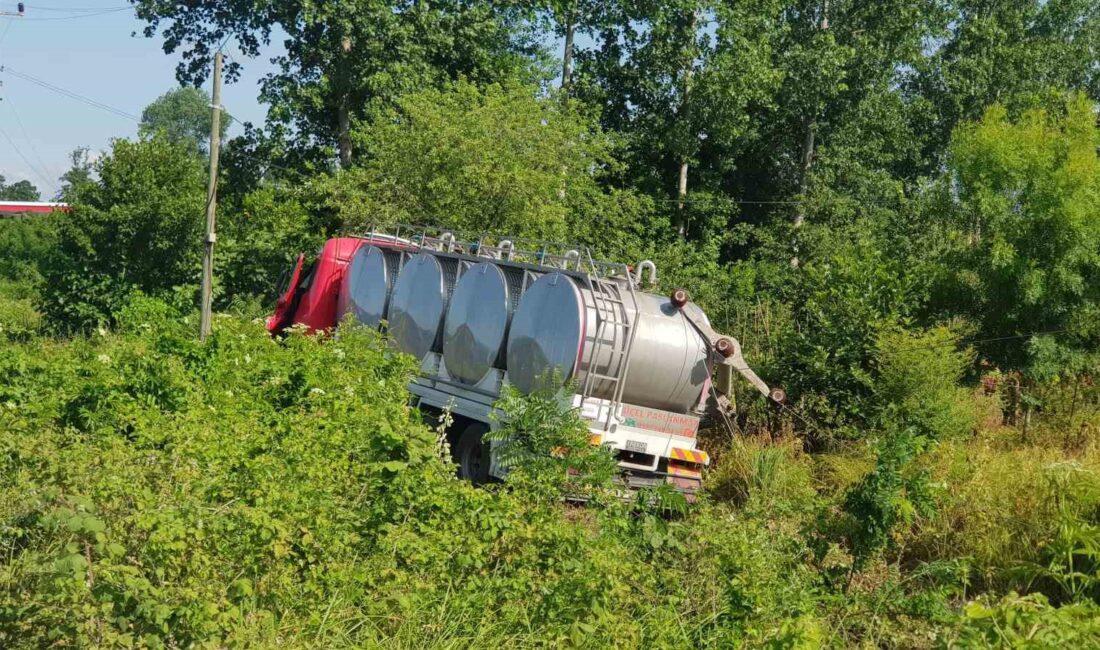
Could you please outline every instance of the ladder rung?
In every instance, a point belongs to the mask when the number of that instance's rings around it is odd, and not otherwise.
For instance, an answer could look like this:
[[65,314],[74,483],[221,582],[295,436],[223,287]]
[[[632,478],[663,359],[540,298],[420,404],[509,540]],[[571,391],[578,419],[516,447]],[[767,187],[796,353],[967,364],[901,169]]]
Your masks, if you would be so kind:
[[600,380],[605,380],[617,382],[621,380],[619,377],[601,374],[592,372],[594,373],[588,373],[588,376]]

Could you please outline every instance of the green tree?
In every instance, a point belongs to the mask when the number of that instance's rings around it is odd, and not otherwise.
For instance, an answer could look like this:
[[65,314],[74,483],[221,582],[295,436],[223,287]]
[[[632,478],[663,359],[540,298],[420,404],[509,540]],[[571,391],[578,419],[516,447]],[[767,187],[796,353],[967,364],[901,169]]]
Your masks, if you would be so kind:
[[[771,62],[779,3],[767,1],[734,4],[687,0],[680,2],[646,2],[630,4],[618,19],[600,27],[597,47],[580,54],[578,95],[602,106],[601,117],[606,129],[624,133],[628,143],[631,184],[655,196],[685,198],[690,188],[712,192],[730,168],[719,163],[690,171],[705,158],[720,159],[739,143],[749,129],[748,107],[767,103],[780,78]],[[678,220],[680,233],[686,232],[687,211],[680,207]]]
[[1059,110],[1032,109],[1013,120],[1002,105],[991,107],[980,121],[962,126],[952,138],[950,179],[957,192],[957,225],[963,245],[956,263],[956,286],[961,304],[983,328],[983,334],[993,339],[1047,332],[1056,344],[1029,348],[1012,340],[985,345],[985,351],[1010,366],[1021,367],[1041,361],[1032,352],[1044,351],[1045,356],[1074,351],[1094,351],[1100,339],[1100,206],[1100,129],[1096,126],[1096,105],[1079,93],[1067,99]]
[[39,201],[41,197],[39,191],[35,185],[27,180],[22,180],[8,185],[4,176],[0,175],[0,200],[17,201]]
[[71,201],[80,187],[93,181],[93,166],[91,161],[88,147],[78,147],[70,153],[70,168],[58,179],[63,182],[58,192],[58,199],[65,201]]
[[[158,132],[163,132],[173,139],[191,144],[201,151],[205,151],[208,146],[212,120],[210,96],[204,89],[186,86],[168,92],[158,98],[143,110],[138,132],[143,136],[150,136]],[[224,139],[231,120],[223,116],[220,125],[220,137]]]
[[598,184],[599,175],[614,162],[609,142],[591,119],[578,110],[576,103],[537,97],[535,87],[491,85],[482,90],[471,83],[461,82],[447,90],[427,90],[400,98],[397,109],[383,112],[355,134],[358,147],[370,155],[361,166],[339,173],[330,183],[332,207],[341,213],[344,223],[365,225],[375,221],[439,224],[454,227],[542,237],[573,238],[566,228],[575,206],[598,204],[603,194]]
[[942,163],[952,130],[964,121],[980,119],[986,108],[995,102],[1002,103],[1011,110],[1052,99],[1056,106],[1062,89],[1080,90],[1095,100],[1100,100],[1100,16],[1095,2],[1088,0],[1019,0],[1015,2],[987,2],[983,0],[943,0],[942,5],[947,17],[945,32],[928,58],[919,64],[913,82],[914,89],[936,108],[937,119],[926,124],[930,161]]
[[[285,32],[285,54],[274,59],[279,71],[269,74],[262,83],[261,99],[270,105],[267,123],[272,136],[289,142],[315,162],[328,162],[334,147],[343,166],[351,164],[354,154],[351,131],[373,106],[390,102],[402,93],[437,85],[462,76],[481,83],[511,78],[528,71],[530,58],[541,47],[531,39],[529,11],[513,3],[471,3],[454,0],[430,3],[346,0],[318,3],[299,0],[203,0],[185,3],[166,3],[155,0],[135,0],[138,17],[146,21],[145,36],[153,37],[162,27],[165,52],[182,51],[183,59],[176,71],[181,83],[196,84],[207,76],[212,47],[232,37],[246,56],[257,56],[276,28]],[[226,76],[232,80],[239,71],[239,63],[229,62]]]
[[150,139],[135,141],[119,139],[112,142],[111,151],[93,165],[99,180],[73,185],[71,214],[60,222],[57,250],[43,261],[43,274],[51,289],[41,296],[41,308],[48,321],[57,329],[76,330],[111,321],[135,288],[149,294],[169,296],[176,288],[197,281],[206,195],[205,163],[194,147],[159,134]]

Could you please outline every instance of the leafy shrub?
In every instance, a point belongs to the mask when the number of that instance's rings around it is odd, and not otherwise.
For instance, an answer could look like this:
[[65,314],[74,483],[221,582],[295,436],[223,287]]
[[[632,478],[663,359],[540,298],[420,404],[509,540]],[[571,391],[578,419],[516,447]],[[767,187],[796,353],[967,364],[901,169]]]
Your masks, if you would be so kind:
[[793,317],[796,323],[782,346],[784,370],[792,398],[811,408],[815,417],[836,430],[815,432],[816,437],[829,436],[842,439],[860,434],[845,427],[866,426],[879,412],[873,396],[876,382],[873,365],[879,333],[904,321],[919,302],[919,286],[906,274],[903,261],[891,258],[872,238],[865,238],[852,245],[806,263],[803,281],[795,297]]
[[[1100,459],[1093,450],[1075,459],[1067,459],[1059,449],[1029,446],[1007,449],[996,447],[997,439],[983,438],[972,444],[945,441],[928,455],[929,481],[945,487],[937,493],[937,516],[917,521],[904,551],[909,559],[933,561],[956,557],[969,558],[976,586],[1004,591],[1041,589],[1054,598],[1062,599],[1068,596],[1053,579],[1071,569],[1064,553],[1053,552],[1061,539],[1073,548],[1072,530],[1083,531],[1095,525],[1100,506]],[[1077,557],[1076,566],[1081,567],[1087,556]]]
[[56,215],[41,215],[27,218],[0,218],[0,279],[34,284],[40,281],[39,263],[53,253],[56,244],[58,221],[64,218]]
[[289,269],[299,253],[313,254],[321,248],[325,234],[313,226],[306,210],[294,197],[270,188],[262,188],[242,197],[240,204],[222,218],[219,225],[219,242],[215,256],[215,275],[217,300],[222,305],[255,297],[269,304],[274,302],[279,286],[279,277]]
[[876,376],[874,390],[881,409],[880,419],[896,425],[917,427],[923,434],[938,439],[971,433],[976,425],[976,415],[967,390],[958,384],[972,364],[973,352],[967,349],[958,350],[958,335],[943,326],[923,331],[913,331],[894,328],[882,331],[876,339]]
[[485,438],[493,443],[497,460],[509,469],[508,480],[538,495],[551,498],[600,496],[600,492],[608,490],[618,463],[604,446],[591,446],[588,425],[581,419],[577,410],[564,401],[570,393],[536,392],[526,395],[510,387],[495,406],[501,413],[498,428],[488,433]]
[[[282,343],[271,340],[259,324],[222,316],[205,346],[193,340],[194,317],[139,293],[118,314],[118,332],[99,331],[64,342],[42,338],[0,343],[0,544],[0,645],[10,647],[140,645],[154,647],[191,646],[474,646],[533,645],[593,647],[809,643],[823,634],[814,612],[813,575],[799,560],[805,552],[795,528],[778,532],[763,519],[742,518],[727,509],[706,507],[671,521],[614,507],[578,509],[519,490],[481,490],[459,481],[437,450],[436,437],[407,406],[405,385],[416,368],[411,359],[394,353],[374,332],[348,327],[337,342],[292,334]],[[565,425],[563,436],[605,463],[607,454],[584,444],[561,410],[545,413],[537,400],[523,416],[544,427]],[[545,428],[538,444],[557,444]]]
[[1100,643],[1100,608],[1093,603],[1052,607],[1041,594],[1021,595],[1010,593],[997,602],[975,601],[968,604],[958,626],[952,633],[944,635],[940,639],[942,647],[961,648],[1027,648],[1094,647]]
[[342,214],[345,223],[362,226],[375,222],[445,224],[450,227],[548,239],[568,239],[567,227],[575,205],[587,203],[602,193],[595,176],[611,163],[610,140],[601,133],[594,119],[573,102],[538,96],[537,88],[519,85],[479,87],[463,80],[444,90],[420,90],[399,98],[396,109],[384,108],[363,123],[367,125],[355,135],[358,149],[364,152],[365,164],[333,176],[331,206]]
[[853,524],[848,540],[857,568],[865,565],[875,552],[892,545],[898,524],[911,524],[916,516],[929,517],[934,513],[934,504],[929,489],[926,472],[913,461],[925,446],[927,440],[912,429],[889,433],[880,443],[874,470],[848,491],[844,501],[844,510],[851,517]]
[[[991,106],[979,121],[961,126],[953,136],[951,146],[952,182],[957,192],[960,227],[968,233],[968,245],[961,250],[954,289],[983,328],[984,336],[995,338],[1031,333],[1048,333],[1052,345],[1065,351],[1094,351],[1099,334],[1100,289],[1095,281],[1100,265],[1096,252],[1100,244],[1100,161],[1095,154],[1100,138],[1093,102],[1082,94],[1070,95],[1053,110],[1028,110],[1014,120],[1002,105]],[[987,343],[985,353],[1002,364],[1019,369],[1044,360],[1014,340],[1004,340]],[[1040,350],[1049,358],[1052,349]]]
[[6,339],[12,341],[24,341],[28,340],[38,333],[41,327],[41,317],[34,308],[31,295],[35,292],[24,283],[10,283],[0,280],[0,339]]
[[159,135],[141,141],[113,140],[111,153],[95,162],[98,180],[73,187],[73,211],[60,221],[56,252],[41,259],[42,272],[50,290],[41,294],[41,309],[48,323],[58,330],[82,331],[101,323],[111,323],[135,288],[153,296],[169,296],[181,285],[197,283],[200,271],[201,235],[206,203],[204,163],[193,147]]

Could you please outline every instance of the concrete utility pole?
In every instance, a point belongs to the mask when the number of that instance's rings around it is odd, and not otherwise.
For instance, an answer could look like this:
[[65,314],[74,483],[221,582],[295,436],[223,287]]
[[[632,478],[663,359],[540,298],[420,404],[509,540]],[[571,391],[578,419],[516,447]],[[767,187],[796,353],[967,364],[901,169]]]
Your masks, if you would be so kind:
[[214,57],[213,87],[212,94],[212,116],[209,151],[210,157],[207,206],[206,211],[206,230],[204,244],[201,308],[200,337],[203,341],[210,335],[212,327],[212,312],[213,251],[216,238],[215,233],[217,183],[220,143],[220,131],[222,63],[222,54],[219,50]]

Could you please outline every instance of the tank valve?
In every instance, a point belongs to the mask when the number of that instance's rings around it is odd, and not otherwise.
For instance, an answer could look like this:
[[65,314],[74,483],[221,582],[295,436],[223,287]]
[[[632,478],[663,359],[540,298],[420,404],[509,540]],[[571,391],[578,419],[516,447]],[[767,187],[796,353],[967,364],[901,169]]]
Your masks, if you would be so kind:
[[690,297],[687,291],[681,288],[673,291],[670,297],[671,303],[677,308],[681,308],[689,302]]

